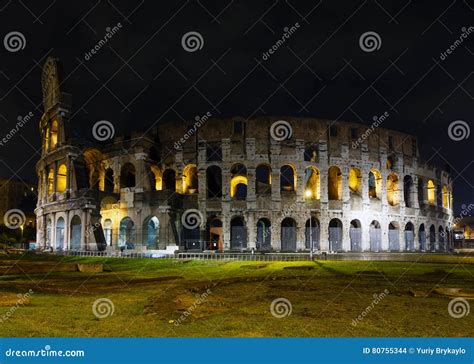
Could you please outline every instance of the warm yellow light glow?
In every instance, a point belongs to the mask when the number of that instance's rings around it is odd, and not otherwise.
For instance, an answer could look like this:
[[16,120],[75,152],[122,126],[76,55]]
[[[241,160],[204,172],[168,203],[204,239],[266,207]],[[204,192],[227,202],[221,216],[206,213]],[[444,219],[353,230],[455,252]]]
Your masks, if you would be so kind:
[[429,180],[427,184],[427,196],[428,202],[430,205],[434,205],[435,203],[435,186],[432,180]]
[[360,169],[356,168],[351,168],[349,172],[349,186],[350,192],[361,195],[362,182],[361,184],[362,178],[362,177]]
[[307,198],[311,198],[312,196],[312,191],[308,189],[308,190],[305,191],[305,195]]
[[67,182],[67,169],[66,165],[62,164],[58,169],[56,185],[56,188],[57,192],[61,193],[65,191],[66,190]]
[[154,176],[154,179],[155,185],[151,187],[158,191],[162,190],[162,177],[161,172],[158,166],[154,165],[153,164],[150,168]]
[[50,135],[50,131],[49,126],[46,130],[45,136],[44,147],[45,151],[47,152],[49,151]]
[[382,177],[380,171],[374,168],[372,168],[369,174],[369,197],[374,198],[379,198],[380,200],[382,188]]
[[51,125],[51,130],[50,134],[51,142],[51,149],[55,149],[57,145],[58,137],[58,122],[55,120],[54,119]]
[[230,196],[233,198],[235,196],[237,189],[237,185],[242,184],[248,185],[248,182],[247,177],[243,176],[236,176],[231,179],[230,188]]
[[185,167],[183,171],[182,184],[182,189],[183,193],[188,194],[193,194],[197,193],[198,189],[198,181],[197,168],[194,164],[190,164]]
[[443,185],[442,191],[442,195],[443,207],[444,208],[448,209],[449,207],[449,193],[448,189],[446,185]]
[[394,173],[390,173],[388,177],[387,178],[387,201],[390,205],[395,206],[399,204],[400,197],[399,194],[399,180],[398,176]]
[[48,179],[47,184],[48,182],[48,195],[52,195],[54,191],[54,170],[51,168],[48,173]]

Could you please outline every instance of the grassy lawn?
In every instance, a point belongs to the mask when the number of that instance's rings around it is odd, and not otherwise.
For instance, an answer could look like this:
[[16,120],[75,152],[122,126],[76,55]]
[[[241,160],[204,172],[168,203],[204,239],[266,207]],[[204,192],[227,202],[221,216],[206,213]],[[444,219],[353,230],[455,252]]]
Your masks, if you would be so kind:
[[[474,288],[474,264],[460,264],[356,261],[279,262],[199,261],[137,259],[33,257],[26,256],[18,258],[0,258],[4,274],[0,276],[0,324],[0,336],[6,337],[76,336],[81,337],[281,337],[370,336],[474,336],[474,311],[462,318],[452,318],[448,312],[449,297],[435,295],[415,298],[409,291],[427,292],[439,287]],[[104,273],[65,272],[50,272],[64,263],[104,263]],[[95,300],[107,297],[114,305],[114,314],[100,319],[95,316],[92,308]],[[270,308],[272,300],[285,297],[291,304],[291,314],[280,319],[272,315]],[[22,260],[20,272],[8,273],[9,267],[17,259]],[[34,292],[11,312],[20,296],[30,290]],[[350,324],[370,305],[372,309],[356,325]],[[385,289],[389,292],[374,303],[374,294],[381,294]]]

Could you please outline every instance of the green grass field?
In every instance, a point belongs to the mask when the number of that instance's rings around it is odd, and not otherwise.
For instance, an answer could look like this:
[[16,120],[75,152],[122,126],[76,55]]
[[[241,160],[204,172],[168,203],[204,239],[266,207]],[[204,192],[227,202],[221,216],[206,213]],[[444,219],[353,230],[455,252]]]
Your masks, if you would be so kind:
[[[3,258],[0,264],[5,272],[0,277],[0,336],[5,337],[32,337],[55,336],[78,337],[246,337],[419,336],[474,336],[474,312],[462,318],[453,318],[447,312],[451,298],[432,294],[426,297],[414,297],[409,291],[429,292],[438,287],[474,288],[474,264],[344,261],[288,262],[199,261],[136,259],[72,258],[23,256]],[[77,262],[104,263],[104,273],[63,272],[51,272],[50,268]],[[114,314],[98,319],[93,312],[93,304],[99,298],[108,298],[114,305]],[[270,307],[273,300],[285,297],[291,304],[291,314],[280,319],[272,315]],[[13,274],[8,273],[16,258],[22,262],[20,271]],[[355,325],[351,324],[369,305],[371,310]],[[18,305],[19,296],[31,289],[33,293]],[[374,302],[374,295],[385,291],[390,293]]]

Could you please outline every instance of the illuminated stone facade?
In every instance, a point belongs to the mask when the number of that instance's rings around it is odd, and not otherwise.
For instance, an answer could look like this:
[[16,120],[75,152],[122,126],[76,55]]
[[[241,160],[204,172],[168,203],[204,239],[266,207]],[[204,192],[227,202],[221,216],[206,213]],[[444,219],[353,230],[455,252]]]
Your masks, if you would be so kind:
[[[38,245],[57,249],[80,250],[126,249],[135,251],[164,250],[308,251],[311,247],[316,251],[386,251],[447,250],[451,241],[450,224],[452,217],[452,182],[448,173],[420,163],[416,137],[379,127],[369,130],[362,124],[307,118],[285,117],[268,117],[216,119],[207,114],[189,123],[162,123],[149,134],[136,133],[86,147],[74,141],[69,135],[70,96],[60,92],[57,64],[50,58],[44,67],[43,84],[45,111],[40,123],[44,150],[37,166],[39,181],[39,196],[37,210]],[[275,135],[275,125],[284,125],[287,136]]]

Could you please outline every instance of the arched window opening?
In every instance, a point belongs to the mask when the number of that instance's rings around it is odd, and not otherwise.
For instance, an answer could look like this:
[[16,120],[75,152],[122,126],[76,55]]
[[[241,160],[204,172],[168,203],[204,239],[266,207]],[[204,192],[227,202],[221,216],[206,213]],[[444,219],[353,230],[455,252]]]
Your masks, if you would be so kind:
[[104,182],[104,192],[111,193],[115,192],[114,191],[114,174],[112,169],[110,168],[108,168],[105,173]]
[[370,226],[369,230],[370,246],[370,250],[374,252],[377,252],[381,250],[381,242],[382,238],[381,231],[381,227],[379,222],[375,220],[373,220]]
[[296,178],[295,171],[293,167],[289,165],[285,165],[281,167],[280,172],[280,188],[281,192],[295,192],[296,190]]
[[406,207],[413,208],[414,206],[414,198],[415,196],[414,185],[412,177],[408,175],[407,174],[404,178],[404,199]]
[[288,217],[281,222],[281,250],[284,251],[292,251],[292,252],[296,251],[297,227],[296,221],[292,218]]
[[305,148],[304,155],[304,161],[316,163],[317,161],[317,154],[318,150],[316,146],[309,146]]
[[305,198],[308,200],[320,200],[320,175],[318,169],[314,167],[308,167],[305,171]]
[[392,251],[399,251],[400,249],[399,228],[399,224],[396,222],[391,222],[389,225],[389,237],[388,235],[389,241],[389,250]]
[[443,208],[448,209],[449,207],[449,191],[446,185],[443,185],[442,190],[442,194]]
[[207,194],[208,198],[222,198],[222,172],[220,167],[216,166],[209,166],[206,171],[206,178]]
[[231,176],[230,187],[230,194],[231,198],[238,200],[245,200],[247,196],[247,186],[248,182],[247,175],[247,171],[245,166],[241,164],[236,164],[232,166],[230,172]]
[[159,245],[159,221],[156,216],[152,216],[145,219],[143,229],[144,232],[143,237],[143,245],[147,247],[147,249],[158,249]]
[[436,190],[434,183],[432,180],[428,180],[427,185],[427,195],[428,203],[433,206],[434,206],[435,202]]
[[57,220],[56,225],[56,249],[60,251],[64,249],[65,238],[64,234],[65,230],[65,223],[64,218],[61,217]]
[[351,194],[359,195],[360,196],[362,192],[362,175],[360,169],[356,168],[351,168],[349,172],[349,189]]
[[166,169],[163,174],[163,189],[169,191],[176,191],[176,172],[172,169]]
[[239,217],[234,217],[231,221],[231,242],[230,240],[231,249],[236,250],[244,250],[247,246],[247,232],[244,220],[242,217],[238,216]]
[[57,174],[56,188],[57,192],[62,193],[66,191],[67,183],[67,168],[65,164],[63,164],[59,166]]
[[430,226],[429,237],[429,241],[430,245],[429,247],[430,251],[435,251],[436,235],[436,229],[434,225],[432,225]]
[[257,238],[256,247],[258,251],[267,251],[271,250],[271,225],[270,221],[266,218],[262,218],[257,221]]
[[355,219],[350,222],[350,228],[349,232],[351,244],[351,251],[355,251],[357,252],[362,251],[362,233],[361,224],[359,220]]
[[382,177],[380,172],[376,169],[372,169],[369,173],[369,177],[368,181],[369,187],[369,197],[371,198],[375,198],[380,199],[381,197],[382,185]]
[[424,224],[421,224],[419,228],[418,234],[419,242],[419,246],[421,251],[425,251],[426,249],[426,233]]
[[332,251],[342,251],[342,230],[343,226],[341,220],[335,218],[330,221],[329,226],[329,250]]
[[388,204],[392,206],[396,206],[398,205],[400,201],[399,194],[399,180],[398,176],[394,173],[390,173],[388,177],[387,178],[387,200]]
[[269,166],[265,165],[259,165],[256,169],[256,193],[259,194],[270,194],[271,192],[271,170]]
[[104,235],[107,247],[108,246],[112,246],[112,222],[110,219],[106,219],[104,222]]
[[405,240],[406,250],[409,251],[414,251],[415,249],[414,236],[414,225],[410,222],[408,222],[405,226]]
[[161,171],[159,167],[155,165],[151,165],[150,168],[150,178],[151,176],[150,186],[152,191],[159,191],[163,189],[163,181]]
[[328,175],[328,196],[329,200],[342,200],[342,175],[341,171],[339,167],[333,166],[329,168]]
[[51,196],[54,192],[54,169],[51,168],[48,173],[48,182],[47,180],[48,186],[48,196]]
[[213,218],[208,220],[207,229],[207,250],[223,250],[223,236],[222,221],[217,218]]
[[131,163],[126,163],[122,166],[120,176],[120,187],[123,188],[130,188],[135,187],[136,183],[136,173],[134,165]]
[[131,249],[135,249],[135,228],[133,220],[129,217],[125,217],[121,220],[120,224],[118,244],[119,248]]
[[305,226],[305,248],[311,250],[315,251],[320,249],[320,226],[319,221],[314,217],[312,217],[306,221]]
[[198,171],[196,166],[194,165],[189,165],[184,168],[183,173],[183,192],[186,194],[194,194],[198,193]]
[[58,141],[58,122],[55,120],[53,120],[51,125],[50,136],[51,150],[52,150],[56,149]]
[[70,245],[72,250],[80,250],[81,246],[81,235],[82,231],[81,220],[79,216],[75,215],[71,220],[70,226],[71,224],[70,239]]

